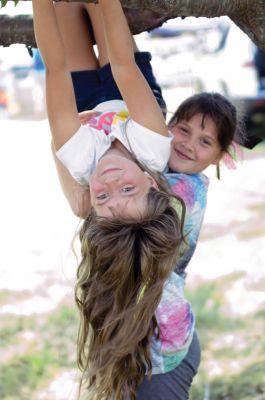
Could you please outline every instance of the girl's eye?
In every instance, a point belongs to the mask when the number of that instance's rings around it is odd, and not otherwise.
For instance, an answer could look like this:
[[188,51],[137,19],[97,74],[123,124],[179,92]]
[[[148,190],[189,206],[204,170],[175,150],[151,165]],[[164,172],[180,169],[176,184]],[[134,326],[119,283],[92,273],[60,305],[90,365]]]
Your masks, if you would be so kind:
[[99,195],[95,198],[98,200],[105,200],[107,197],[107,193],[103,193]]
[[122,187],[122,191],[126,193],[127,192],[133,191],[132,190],[136,187],[132,186],[127,186],[123,188]]
[[188,134],[188,129],[184,127],[182,127],[180,126],[179,128],[182,134],[184,134],[184,135]]
[[206,139],[201,139],[201,143],[206,146],[211,146],[212,143],[208,140]]

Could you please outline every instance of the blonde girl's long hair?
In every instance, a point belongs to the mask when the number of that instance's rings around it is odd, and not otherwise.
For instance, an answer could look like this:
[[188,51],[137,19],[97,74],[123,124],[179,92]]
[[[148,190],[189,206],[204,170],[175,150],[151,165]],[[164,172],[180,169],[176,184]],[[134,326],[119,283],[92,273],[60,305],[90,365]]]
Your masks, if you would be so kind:
[[184,205],[181,219],[172,204],[172,198],[161,178],[159,185],[161,190],[151,188],[147,196],[146,214],[137,220],[128,220],[118,216],[111,219],[99,217],[92,211],[84,223],[80,233],[82,259],[78,269],[75,295],[81,318],[77,346],[78,364],[83,373],[80,385],[87,383],[88,399],[107,400],[114,398],[116,400],[135,399],[137,387],[142,381],[146,372],[150,373],[152,367],[150,359],[149,345],[151,336],[159,336],[159,329],[154,315],[162,294],[164,283],[174,269],[179,252],[179,247],[183,240],[182,229],[184,217]]

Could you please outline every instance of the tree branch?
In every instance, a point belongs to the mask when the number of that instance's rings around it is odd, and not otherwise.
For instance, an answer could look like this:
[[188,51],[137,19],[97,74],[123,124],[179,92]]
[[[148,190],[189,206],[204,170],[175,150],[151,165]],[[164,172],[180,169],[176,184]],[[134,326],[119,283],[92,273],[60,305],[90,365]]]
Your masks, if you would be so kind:
[[19,15],[14,17],[10,17],[6,15],[0,15],[0,45],[6,46],[10,46],[12,44],[17,43],[21,43],[31,47],[36,47],[35,36],[34,38],[32,15]]
[[[199,1],[193,0],[120,0],[125,8],[126,15],[128,19],[131,30],[133,34],[152,29],[160,25],[167,20],[173,18],[190,16],[211,18],[226,15],[232,19],[259,47],[265,51],[265,0],[210,0],[212,1],[204,0]],[[12,43],[23,43],[29,46],[36,46],[33,34],[32,18],[28,16],[20,16],[14,17],[0,16],[0,45],[8,46]],[[94,2],[94,0],[55,0],[70,2],[80,1],[85,2]],[[22,1],[31,1],[29,0],[19,0]]]

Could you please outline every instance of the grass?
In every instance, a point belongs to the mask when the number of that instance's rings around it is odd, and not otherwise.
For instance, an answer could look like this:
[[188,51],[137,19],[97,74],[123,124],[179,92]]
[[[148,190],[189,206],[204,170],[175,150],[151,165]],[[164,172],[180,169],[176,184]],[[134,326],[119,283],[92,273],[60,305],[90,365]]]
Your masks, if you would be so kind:
[[[52,379],[58,371],[62,369],[75,368],[76,364],[75,344],[76,340],[78,321],[77,312],[75,308],[63,304],[51,315],[32,316],[27,318],[6,318],[5,321],[1,321],[3,328],[1,331],[1,348],[5,350],[6,355],[0,364],[0,396],[1,400],[24,400],[32,398],[32,393],[46,384]],[[29,340],[25,339],[30,331]]]
[[204,386],[202,383],[199,387],[193,387],[191,396],[191,400],[205,399],[205,394],[208,395],[207,399],[216,400],[264,400],[265,387],[264,372],[264,363],[254,363],[246,368],[241,373],[228,376],[222,376],[212,379],[208,384],[204,382]]
[[25,330],[27,323],[25,323],[25,319],[23,318],[18,318],[15,320],[13,320],[8,316],[4,317],[1,317],[1,325],[2,325],[0,333],[0,347],[2,348],[9,344],[13,344],[16,339],[17,334]]
[[0,388],[0,399],[6,399],[12,398],[21,399],[26,399],[29,394],[44,382],[42,381],[48,380],[52,375],[52,367],[58,363],[51,349],[45,344],[42,348],[38,350],[34,348],[26,354],[20,357],[15,357],[6,365],[1,365],[0,370],[0,379],[1,383]]
[[254,204],[249,206],[250,209],[259,213],[259,214],[263,214],[264,216],[265,212],[265,201],[262,203]]
[[[244,272],[236,273],[211,281],[198,281],[192,289],[186,291],[187,296],[193,305],[197,320],[197,326],[202,348],[202,360],[199,370],[192,387],[190,400],[265,400],[265,392],[264,368],[265,362],[265,310],[259,309],[247,316],[238,315],[231,311],[227,305],[225,293],[237,281],[245,278]],[[78,323],[77,311],[72,301],[67,298],[54,312],[40,315],[33,315],[29,317],[13,317],[7,316],[1,319],[1,337],[0,347],[6,355],[0,362],[0,400],[35,400],[35,394],[41,391],[63,371],[77,370],[76,363],[76,351],[75,347]],[[250,282],[248,290],[258,290],[262,289],[263,284]],[[58,400],[50,395],[49,400]]]
[[265,324],[265,310],[259,310],[251,315],[245,316],[236,315],[227,309],[223,312],[226,304],[225,295],[225,288],[237,280],[242,278],[242,274],[232,274],[216,281],[204,282],[194,290],[188,293],[188,297],[192,303],[197,317],[197,326],[202,348],[202,362],[197,376],[195,377],[191,392],[191,400],[265,400],[265,340],[264,336]]

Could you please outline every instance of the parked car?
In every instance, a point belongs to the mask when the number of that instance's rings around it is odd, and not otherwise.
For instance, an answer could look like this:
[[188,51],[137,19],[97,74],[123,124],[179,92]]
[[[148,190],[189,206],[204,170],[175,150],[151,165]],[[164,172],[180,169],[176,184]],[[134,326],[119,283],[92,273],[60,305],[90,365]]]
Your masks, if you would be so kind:
[[257,76],[254,60],[255,46],[248,36],[227,17],[211,18],[186,18],[182,20],[178,18],[171,21],[156,29],[150,33],[148,47],[153,55],[153,65],[158,80],[162,86],[191,86],[192,92],[211,91],[216,91],[230,97],[243,97],[256,95],[258,87]]
[[248,97],[240,100],[239,106],[245,116],[246,129],[249,135],[252,135],[265,140],[265,52],[258,48],[256,48],[254,55],[254,60],[257,72],[258,82],[259,88],[258,92],[256,96]]
[[257,74],[254,62],[254,56],[255,48],[254,44],[246,34],[232,22],[225,21],[217,27],[219,35],[214,45],[212,43],[212,32],[201,35],[200,53],[198,53],[194,67],[194,84],[197,91],[216,91],[230,98],[237,97],[256,96],[258,89],[258,85]]
[[150,51],[152,55],[152,66],[156,77],[159,83],[162,87],[183,86],[189,86],[191,81],[192,71],[192,67],[194,60],[193,48],[196,40],[194,33],[188,28],[181,25],[181,19],[176,19],[174,20],[170,20],[161,27],[153,30],[149,33],[144,33],[136,37],[137,44],[142,51]]
[[254,61],[257,73],[259,84],[259,90],[265,91],[265,51],[263,51],[259,48],[257,47],[254,54]]

